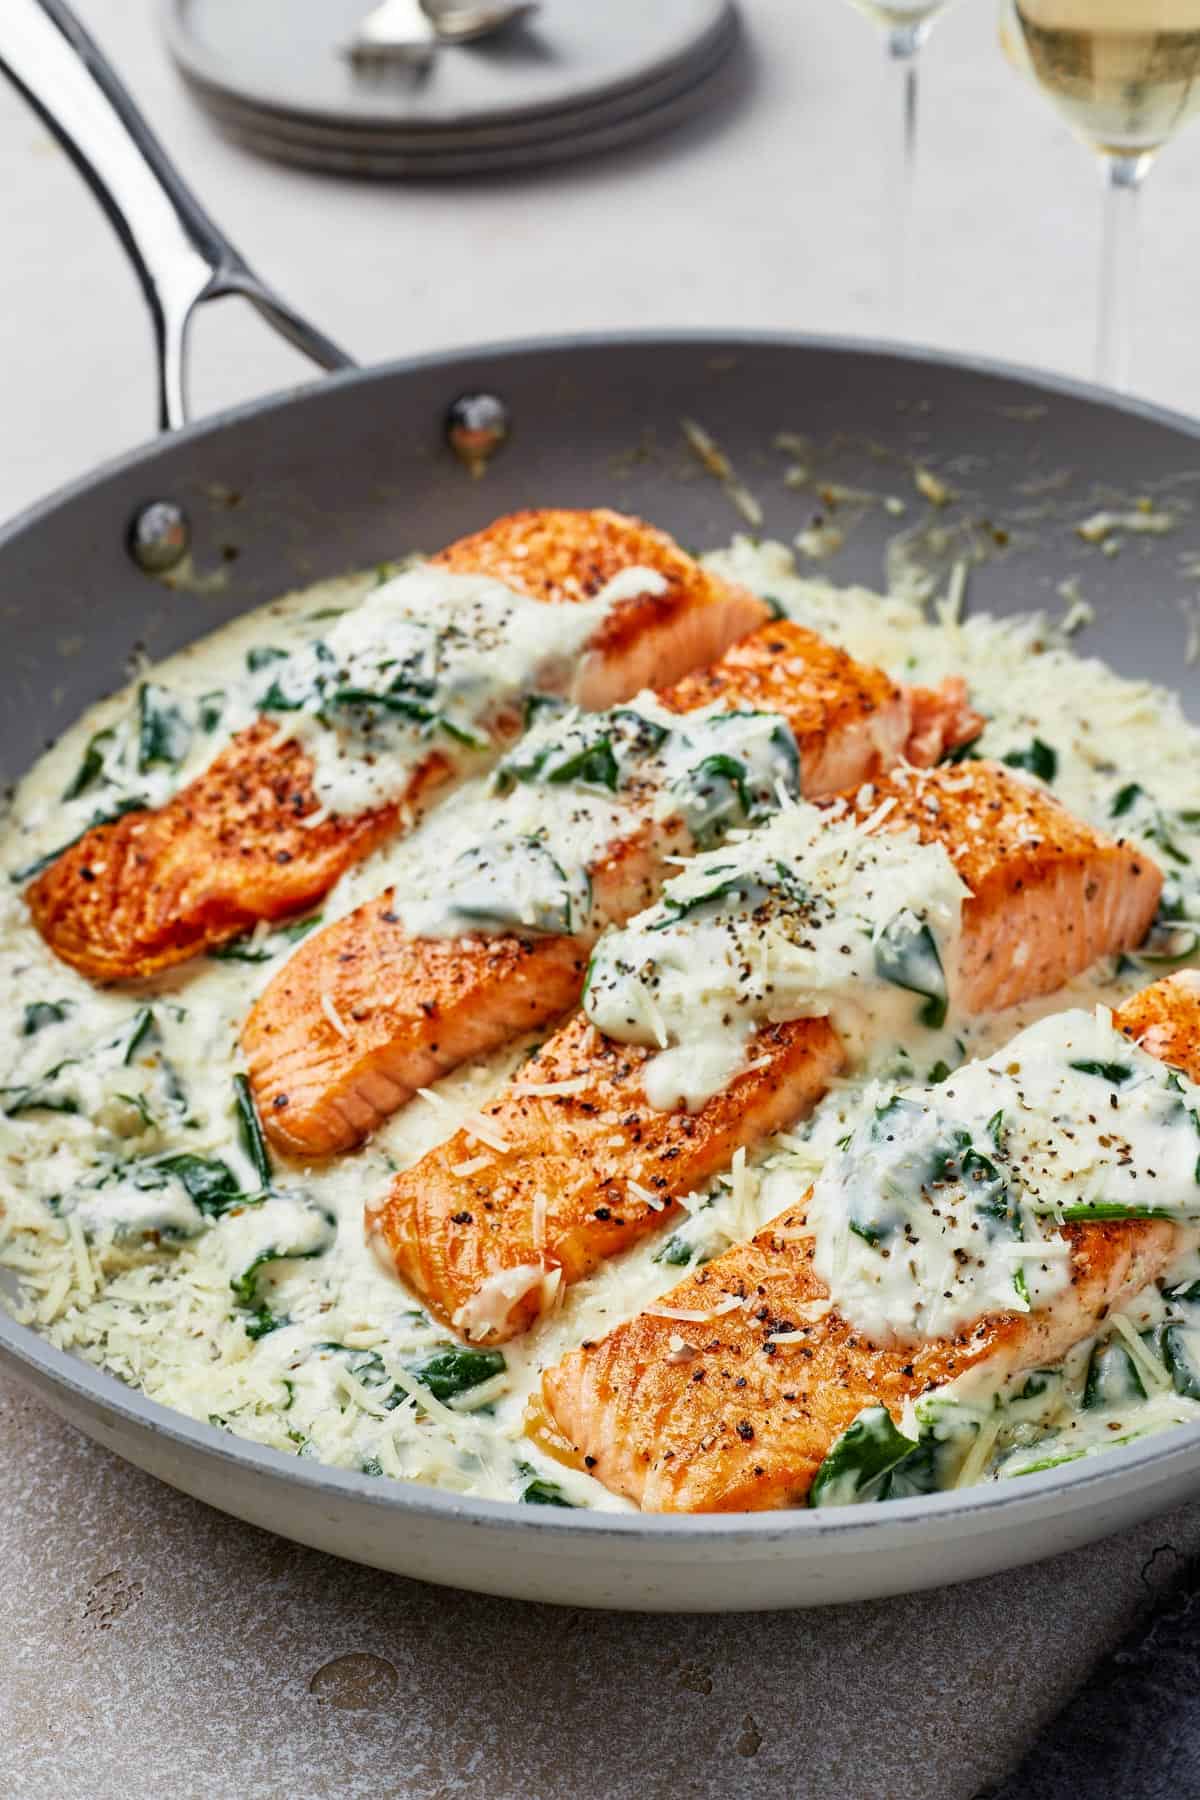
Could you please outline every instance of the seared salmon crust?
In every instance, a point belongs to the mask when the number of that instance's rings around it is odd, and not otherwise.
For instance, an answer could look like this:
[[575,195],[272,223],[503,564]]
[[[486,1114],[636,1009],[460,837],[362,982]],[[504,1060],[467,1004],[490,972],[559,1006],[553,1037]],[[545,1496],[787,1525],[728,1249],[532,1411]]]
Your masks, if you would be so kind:
[[[415,817],[453,772],[449,759],[434,750],[419,764],[399,801],[357,817],[332,816],[310,825],[319,808],[312,759],[296,740],[280,741],[279,720],[259,720],[237,735],[203,773],[159,809],[134,812],[89,830],[32,883],[26,896],[35,925],[54,953],[95,982],[141,979],[228,940],[261,920],[276,920],[315,903],[348,868]],[[591,597],[626,567],[652,568],[667,580],[666,591],[617,602],[581,660],[577,695],[583,705],[604,706],[639,691],[651,674],[669,680],[710,659],[765,618],[764,603],[705,571],[664,533],[637,520],[604,510],[527,512],[511,516],[444,550],[431,560],[441,568],[493,576],[517,591],[549,604],[572,604]],[[501,741],[514,737],[521,727],[521,707],[513,704],[488,723]]]
[[[812,1270],[813,1242],[806,1229],[806,1196],[747,1243],[734,1247],[663,1297],[660,1308],[708,1317],[700,1323],[644,1312],[597,1343],[585,1343],[544,1374],[543,1405],[560,1437],[558,1451],[646,1510],[685,1512],[756,1510],[802,1503],[831,1445],[865,1407],[883,1403],[898,1421],[905,1403],[987,1361],[1006,1374],[1053,1363],[1094,1332],[1109,1309],[1159,1276],[1175,1252],[1176,1227],[1162,1220],[1070,1224],[1061,1229],[1071,1246],[1071,1286],[1044,1310],[990,1314],[951,1338],[896,1349],[875,1346],[828,1305],[828,1290]],[[1146,1049],[1200,1080],[1200,976],[1191,973],[1163,981],[1133,998],[1113,1016],[1118,1027]]]
[[[693,1114],[656,1112],[646,1101],[641,1073],[652,1052],[608,1041],[578,1017],[555,1034],[515,1081],[482,1110],[487,1128],[506,1148],[480,1167],[478,1138],[465,1128],[396,1178],[384,1199],[369,1208],[370,1225],[401,1275],[437,1314],[470,1335],[496,1342],[528,1327],[546,1298],[533,1278],[507,1311],[498,1303],[514,1280],[512,1270],[559,1269],[566,1283],[665,1223],[681,1199],[726,1165],[735,1151],[804,1116],[845,1063],[836,1032],[826,1019],[761,1030],[750,1047],[747,1071]],[[854,801],[865,814],[891,801],[884,829],[914,828],[922,842],[941,842],[972,893],[964,904],[956,1002],[970,1012],[997,1009],[1053,990],[1103,956],[1138,945],[1151,925],[1161,889],[1161,872],[1144,854],[1075,820],[1048,792],[999,766],[981,762],[882,777]],[[564,1082],[567,1090],[532,1102],[529,1087]],[[670,1162],[658,1161],[660,1141],[670,1142]]]
[[[269,1135],[284,1151],[319,1158],[354,1146],[414,1094],[471,1056],[479,1056],[565,1013],[580,998],[590,950],[589,940],[518,934],[423,939],[407,934],[394,888],[308,938],[275,976],[249,1014],[241,1039],[255,1093]],[[979,730],[960,681],[950,680],[937,690],[904,689],[798,625],[780,621],[762,627],[734,645],[714,664],[658,692],[657,699],[679,715],[707,706],[776,712],[790,725],[800,753],[800,788],[808,798],[822,798],[876,777],[903,756],[937,754]],[[619,924],[658,897],[675,853],[691,849],[682,818],[653,820],[631,813],[628,827],[588,870],[594,903],[607,924]],[[912,715],[921,718],[919,745],[912,742]]]

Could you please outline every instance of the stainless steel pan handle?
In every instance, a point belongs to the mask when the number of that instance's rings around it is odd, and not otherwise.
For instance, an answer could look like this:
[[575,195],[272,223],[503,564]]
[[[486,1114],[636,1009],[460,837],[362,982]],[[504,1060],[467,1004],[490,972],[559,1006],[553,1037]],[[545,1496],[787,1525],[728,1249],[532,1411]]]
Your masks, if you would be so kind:
[[187,422],[186,355],[189,324],[196,306],[228,293],[245,296],[280,333],[325,370],[353,366],[353,359],[305,320],[258,277],[197,201],[96,43],[61,0],[2,0],[0,7],[0,65],[66,149],[99,198],[136,267],[152,315],[158,356],[160,427],[171,430]]

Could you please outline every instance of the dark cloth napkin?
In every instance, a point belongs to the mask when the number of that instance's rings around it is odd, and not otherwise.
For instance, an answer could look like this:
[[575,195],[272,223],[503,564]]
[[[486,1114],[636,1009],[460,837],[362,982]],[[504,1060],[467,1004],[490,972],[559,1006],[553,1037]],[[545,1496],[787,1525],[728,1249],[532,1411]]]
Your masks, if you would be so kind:
[[1016,1769],[998,1785],[986,1788],[975,1800],[1200,1800],[1200,1561],[1190,1562],[1126,1638],[1094,1668],[1079,1692],[1041,1732]]

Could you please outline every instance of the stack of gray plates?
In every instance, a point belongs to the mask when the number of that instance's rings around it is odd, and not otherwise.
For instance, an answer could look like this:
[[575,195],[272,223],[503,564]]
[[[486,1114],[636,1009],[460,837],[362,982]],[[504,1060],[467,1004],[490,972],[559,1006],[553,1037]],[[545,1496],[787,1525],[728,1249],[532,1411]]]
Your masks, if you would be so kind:
[[543,0],[538,13],[494,36],[468,45],[442,45],[428,67],[353,65],[341,52],[372,0],[168,0],[168,31],[173,56],[190,87],[226,133],[252,150],[290,163],[347,174],[380,177],[447,176],[528,167],[614,148],[681,122],[713,102],[738,28],[732,0]]

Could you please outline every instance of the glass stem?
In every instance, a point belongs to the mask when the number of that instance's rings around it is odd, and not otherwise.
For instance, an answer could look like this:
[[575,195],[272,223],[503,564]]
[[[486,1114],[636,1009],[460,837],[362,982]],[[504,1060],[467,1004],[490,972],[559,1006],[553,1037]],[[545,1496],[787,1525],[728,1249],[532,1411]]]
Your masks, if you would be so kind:
[[1099,381],[1120,390],[1128,389],[1131,369],[1139,251],[1140,187],[1153,158],[1148,154],[1124,155],[1109,153],[1102,158],[1105,188],[1099,285],[1095,373]]
[[923,21],[911,24],[890,26],[886,35],[887,70],[896,122],[896,139],[888,149],[883,200],[886,211],[881,238],[887,259],[885,283],[890,321],[895,326],[902,325],[906,306],[908,265],[916,164],[918,113],[918,55],[928,29]]

